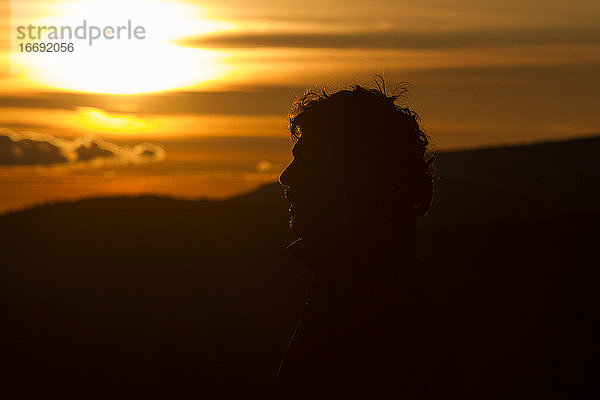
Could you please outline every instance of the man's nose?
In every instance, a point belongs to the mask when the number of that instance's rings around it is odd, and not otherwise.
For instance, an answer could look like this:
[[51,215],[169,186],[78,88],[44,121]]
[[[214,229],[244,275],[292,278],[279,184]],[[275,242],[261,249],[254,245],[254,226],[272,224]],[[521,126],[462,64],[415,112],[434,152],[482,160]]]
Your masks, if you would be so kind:
[[281,174],[279,178],[279,183],[284,186],[291,186],[291,183],[294,165],[294,161],[292,161],[285,169]]

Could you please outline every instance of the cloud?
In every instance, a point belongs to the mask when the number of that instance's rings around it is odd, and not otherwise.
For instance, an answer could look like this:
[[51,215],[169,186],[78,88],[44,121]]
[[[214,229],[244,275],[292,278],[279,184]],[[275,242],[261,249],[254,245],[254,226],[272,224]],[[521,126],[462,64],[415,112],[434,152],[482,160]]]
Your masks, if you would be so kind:
[[67,162],[68,160],[59,147],[46,141],[41,141],[24,138],[16,140],[7,135],[5,136],[0,136],[0,165],[26,165],[49,164],[54,164]]
[[98,158],[107,158],[114,157],[115,154],[111,151],[100,147],[97,142],[92,142],[87,146],[82,144],[74,151],[77,155],[77,161],[87,161]]
[[243,48],[284,47],[291,48],[332,48],[341,49],[350,48],[373,49],[448,49],[509,46],[552,45],[569,45],[600,44],[600,29],[592,28],[568,28],[554,29],[550,28],[528,29],[501,29],[421,32],[401,31],[366,32],[342,32],[338,33],[324,32],[305,33],[289,32],[260,33],[246,32],[205,35],[183,39],[182,44],[190,47]]
[[16,132],[6,129],[0,129],[0,166],[23,166],[69,164],[76,164],[81,165],[86,163],[94,166],[132,164],[137,164],[160,161],[166,156],[163,148],[157,145],[149,143],[142,143],[131,146],[122,146],[111,143],[93,135],[89,135],[73,139],[64,139],[45,134],[30,132]]
[[75,111],[82,108],[96,108],[111,113],[125,113],[125,115],[172,114],[178,115],[185,114],[229,114],[260,115],[287,114],[289,105],[296,95],[303,93],[305,88],[292,86],[261,86],[259,87],[248,87],[237,90],[219,91],[197,91],[177,92],[165,94],[159,93],[127,96],[127,100],[123,100],[123,96],[86,93],[72,93],[52,92],[36,93],[24,95],[0,95],[0,108],[62,109]]

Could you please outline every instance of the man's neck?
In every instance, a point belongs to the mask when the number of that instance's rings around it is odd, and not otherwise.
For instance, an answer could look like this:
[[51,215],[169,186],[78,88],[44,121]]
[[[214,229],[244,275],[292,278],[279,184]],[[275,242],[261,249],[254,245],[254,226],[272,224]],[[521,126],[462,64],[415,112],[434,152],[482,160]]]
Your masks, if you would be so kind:
[[287,252],[306,266],[317,280],[332,280],[348,278],[364,279],[401,268],[407,263],[413,263],[416,256],[414,241],[414,235],[408,236],[399,236],[392,240],[388,238],[384,241],[371,238],[348,237],[337,240],[312,240],[308,238],[300,238],[287,247]]

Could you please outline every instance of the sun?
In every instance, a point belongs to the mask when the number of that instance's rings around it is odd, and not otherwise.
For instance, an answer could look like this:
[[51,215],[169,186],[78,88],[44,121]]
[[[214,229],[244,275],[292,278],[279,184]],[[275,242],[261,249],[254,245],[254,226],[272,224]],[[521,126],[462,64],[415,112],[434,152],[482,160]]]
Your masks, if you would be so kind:
[[[170,0],[112,0],[44,1],[32,0],[24,3],[28,8],[16,17],[13,6],[13,34],[16,30],[15,21],[38,27],[55,27],[60,37],[49,38],[49,29],[44,29],[45,38],[32,40],[27,38],[19,43],[31,42],[40,44],[73,43],[70,51],[46,52],[20,52],[14,39],[12,49],[12,69],[24,74],[27,79],[42,86],[67,90],[113,94],[136,94],[184,88],[225,78],[229,73],[224,54],[219,52],[181,46],[177,42],[182,38],[211,32],[234,29],[232,24],[208,18],[206,10],[193,4]],[[139,37],[132,36],[131,30],[139,26]]]

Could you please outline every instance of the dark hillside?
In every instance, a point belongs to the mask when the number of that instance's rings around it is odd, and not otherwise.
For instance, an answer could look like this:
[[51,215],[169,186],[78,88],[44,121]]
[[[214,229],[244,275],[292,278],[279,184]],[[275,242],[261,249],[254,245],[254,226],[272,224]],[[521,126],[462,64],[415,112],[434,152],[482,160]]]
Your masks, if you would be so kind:
[[[274,374],[311,282],[301,265],[285,256],[283,249],[294,237],[286,230],[287,206],[277,185],[269,185],[253,193],[224,201],[187,201],[154,197],[95,199],[45,205],[0,217],[0,332],[1,344],[0,397],[8,399],[100,399],[267,398]],[[438,161],[440,178],[436,203],[418,232],[430,288],[447,309],[448,333],[456,347],[463,387],[474,398],[579,398],[598,398],[599,347],[597,234],[600,221],[600,138],[566,142],[441,154]]]

